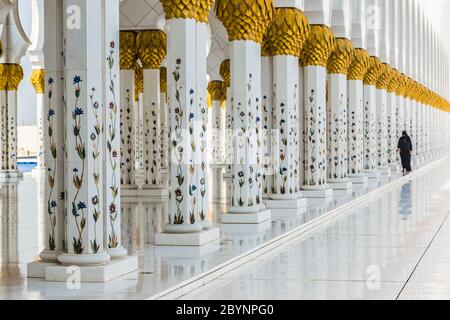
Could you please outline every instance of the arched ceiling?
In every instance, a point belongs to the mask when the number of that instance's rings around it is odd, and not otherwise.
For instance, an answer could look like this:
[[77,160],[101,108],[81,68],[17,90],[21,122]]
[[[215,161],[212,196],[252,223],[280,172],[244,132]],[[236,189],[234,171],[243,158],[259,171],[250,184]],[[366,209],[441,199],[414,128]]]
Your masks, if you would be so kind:
[[[121,30],[137,30],[160,29],[164,29],[164,13],[163,8],[159,0],[122,0],[120,6],[120,24]],[[221,22],[217,19],[212,9],[209,23],[211,31],[211,40],[208,58],[208,73],[211,80],[222,80],[219,73],[220,65],[228,56],[228,38],[227,33]]]

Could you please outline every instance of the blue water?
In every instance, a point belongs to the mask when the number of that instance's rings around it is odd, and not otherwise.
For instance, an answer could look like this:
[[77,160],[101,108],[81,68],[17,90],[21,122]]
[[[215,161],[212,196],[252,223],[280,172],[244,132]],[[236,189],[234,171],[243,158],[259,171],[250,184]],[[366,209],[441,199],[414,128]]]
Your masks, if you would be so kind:
[[19,171],[23,173],[26,172],[30,172],[37,166],[37,162],[18,162],[18,167]]

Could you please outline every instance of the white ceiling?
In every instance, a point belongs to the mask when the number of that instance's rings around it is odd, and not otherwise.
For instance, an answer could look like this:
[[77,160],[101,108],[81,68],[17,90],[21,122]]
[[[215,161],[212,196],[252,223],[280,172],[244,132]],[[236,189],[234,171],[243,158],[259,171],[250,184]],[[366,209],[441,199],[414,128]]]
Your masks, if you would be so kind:
[[[159,0],[122,0],[120,6],[120,24],[122,30],[145,30],[158,28],[162,29],[164,24],[164,10]],[[210,15],[210,20],[209,24],[211,31],[211,46],[208,58],[208,73],[211,80],[221,80],[219,72],[221,62],[229,57],[228,42],[228,38],[227,33],[221,22],[217,19],[212,8]]]

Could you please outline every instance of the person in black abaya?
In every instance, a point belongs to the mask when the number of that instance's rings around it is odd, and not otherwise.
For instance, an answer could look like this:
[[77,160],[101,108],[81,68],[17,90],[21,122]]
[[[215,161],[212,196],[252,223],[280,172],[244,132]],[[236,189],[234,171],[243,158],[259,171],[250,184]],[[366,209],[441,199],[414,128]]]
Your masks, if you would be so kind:
[[401,161],[403,169],[403,173],[404,175],[408,174],[412,171],[411,168],[411,153],[413,149],[411,139],[408,135],[406,131],[402,131],[402,136],[399,140],[398,145],[398,149],[397,149],[400,153]]

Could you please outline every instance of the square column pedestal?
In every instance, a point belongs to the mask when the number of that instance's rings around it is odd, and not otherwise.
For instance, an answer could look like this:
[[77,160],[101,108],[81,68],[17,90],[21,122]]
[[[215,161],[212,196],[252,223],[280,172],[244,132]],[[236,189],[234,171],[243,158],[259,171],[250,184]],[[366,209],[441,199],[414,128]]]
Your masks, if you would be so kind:
[[363,186],[363,187],[368,185],[369,178],[368,177],[364,175],[359,175],[361,176],[349,176],[349,180],[354,184],[359,186]]
[[271,210],[266,210],[262,208],[265,206],[261,206],[261,210],[256,212],[250,212],[252,211],[247,212],[241,211],[238,212],[237,209],[229,208],[227,212],[222,213],[221,220],[222,224],[258,224],[271,219],[272,215]]
[[266,208],[271,210],[273,214],[290,214],[294,215],[301,214],[306,212],[307,202],[307,198],[299,197],[295,199],[272,199],[270,198],[264,201]]
[[74,279],[78,279],[82,282],[90,282],[101,283],[113,280],[138,270],[138,256],[128,256],[121,259],[113,259],[104,265],[94,266],[89,266],[63,265],[56,263],[52,263],[40,261],[29,263],[27,266],[27,276],[30,278],[43,278],[47,281],[52,282],[64,282],[71,281]]
[[220,239],[220,228],[209,228],[211,229],[206,229],[199,232],[185,233],[163,233],[155,234],[154,243],[157,246],[202,246],[211,242],[216,241]]
[[380,173],[380,175],[386,176],[389,177],[391,176],[391,169],[388,167],[383,167],[378,169]]
[[126,189],[122,188],[121,191],[121,197],[124,198],[144,198],[147,200],[167,200],[169,196],[169,192],[168,188],[158,188],[136,189]]
[[380,172],[378,171],[369,171],[365,172],[365,175],[370,179],[379,179],[380,177]]
[[316,198],[331,199],[333,196],[333,189],[332,189],[327,186],[327,188],[321,189],[309,189],[308,187],[304,186],[301,191],[304,197],[307,198]]
[[351,190],[353,186],[353,185],[352,181],[346,180],[342,181],[328,181],[328,186],[334,190]]
[[23,173],[22,173],[18,171],[4,171],[0,172],[0,182],[4,182],[8,181],[15,180],[23,178]]

